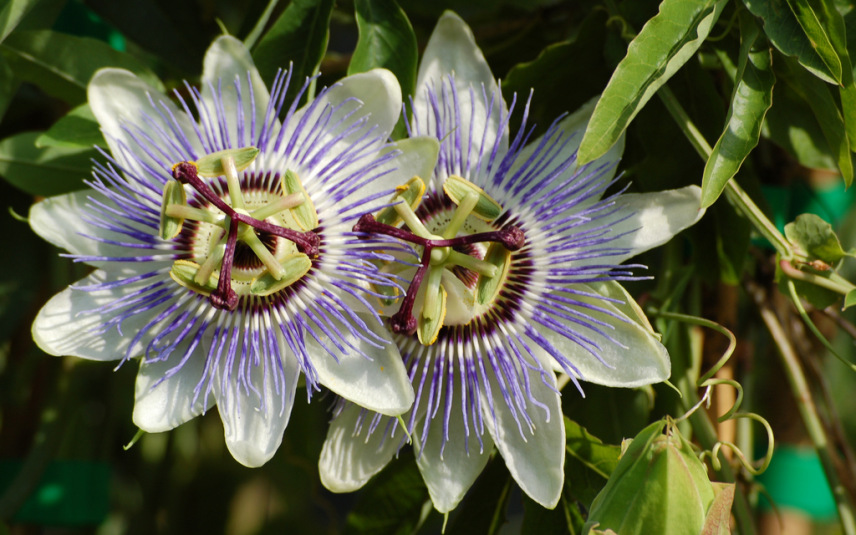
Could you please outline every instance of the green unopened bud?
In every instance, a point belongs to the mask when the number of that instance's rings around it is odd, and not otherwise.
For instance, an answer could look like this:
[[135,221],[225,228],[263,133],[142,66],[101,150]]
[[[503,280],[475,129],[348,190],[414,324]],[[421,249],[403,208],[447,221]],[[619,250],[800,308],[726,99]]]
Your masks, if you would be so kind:
[[594,500],[583,532],[593,534],[618,533],[622,535],[647,534],[672,534],[728,533],[733,486],[714,485],[709,481],[705,467],[698,458],[691,445],[680,433],[672,420],[655,422],[641,431],[633,440],[621,458],[606,485]]

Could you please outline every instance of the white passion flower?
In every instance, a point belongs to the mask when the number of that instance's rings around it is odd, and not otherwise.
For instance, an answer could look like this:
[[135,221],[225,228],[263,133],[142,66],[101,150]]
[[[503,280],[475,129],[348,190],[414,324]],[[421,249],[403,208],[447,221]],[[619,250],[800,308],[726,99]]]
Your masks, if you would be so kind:
[[[579,381],[626,388],[664,381],[670,375],[669,355],[618,281],[633,277],[624,260],[665,242],[700,218],[698,187],[648,194],[603,194],[612,184],[622,145],[593,163],[578,167],[575,154],[594,103],[552,125],[542,138],[530,141],[525,124],[513,139],[509,139],[509,110],[468,26],[457,16],[448,12],[441,18],[428,44],[420,67],[409,130],[412,136],[431,136],[442,142],[435,168],[401,186],[385,210],[361,217],[357,230],[399,238],[414,248],[415,260],[388,264],[384,270],[412,279],[405,295],[394,306],[390,324],[417,394],[413,409],[403,418],[412,437],[418,465],[435,507],[444,513],[454,509],[484,467],[495,445],[515,480],[530,497],[549,509],[557,504],[562,489],[565,437],[556,372],[564,372],[580,388]],[[406,440],[397,420],[344,402],[339,404],[319,460],[322,481],[329,489],[342,492],[357,489],[390,460]]]
[[218,405],[229,451],[242,465],[260,466],[271,458],[282,441],[302,374],[308,398],[323,385],[344,398],[384,415],[399,415],[411,407],[414,395],[399,353],[369,299],[374,288],[396,283],[376,268],[389,239],[371,241],[351,230],[361,214],[382,207],[402,179],[413,175],[405,163],[419,159],[418,152],[403,154],[386,143],[402,109],[400,89],[393,75],[383,69],[355,75],[323,90],[302,109],[284,99],[291,80],[286,72],[279,72],[269,93],[241,42],[226,35],[215,40],[205,57],[201,89],[186,86],[188,97],[167,98],[128,71],[107,68],[96,73],[88,87],[88,99],[113,155],[95,167],[89,189],[44,200],[31,208],[30,223],[38,234],[96,269],[90,275],[53,297],[38,314],[32,329],[37,344],[47,353],[121,362],[141,356],[132,421],[147,433],[169,430]]

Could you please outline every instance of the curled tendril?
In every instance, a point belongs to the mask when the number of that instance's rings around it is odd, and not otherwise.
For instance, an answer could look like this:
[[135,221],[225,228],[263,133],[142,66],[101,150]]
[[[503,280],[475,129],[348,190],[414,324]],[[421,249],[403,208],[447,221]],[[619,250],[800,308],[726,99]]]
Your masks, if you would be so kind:
[[762,463],[757,466],[747,458],[737,445],[728,441],[717,441],[709,451],[703,451],[700,455],[700,459],[710,458],[711,467],[716,471],[721,470],[721,462],[718,455],[722,447],[726,446],[734,453],[743,467],[752,474],[757,476],[767,469],[771,461],[775,445],[773,432],[769,422],[760,415],[753,413],[738,413],[744,395],[742,386],[736,380],[715,378],[714,376],[728,361],[736,348],[736,338],[730,330],[719,324],[708,319],[677,313],[663,312],[652,308],[651,313],[665,319],[670,319],[711,329],[727,337],[730,343],[718,361],[703,375],[697,380],[696,387],[705,389],[701,399],[683,415],[674,421],[678,422],[688,418],[693,414],[703,405],[710,407],[710,398],[713,387],[719,385],[727,385],[736,389],[737,395],[734,403],[728,411],[716,420],[721,423],[728,420],[737,419],[750,419],[760,423],[766,430],[768,438],[768,446]]

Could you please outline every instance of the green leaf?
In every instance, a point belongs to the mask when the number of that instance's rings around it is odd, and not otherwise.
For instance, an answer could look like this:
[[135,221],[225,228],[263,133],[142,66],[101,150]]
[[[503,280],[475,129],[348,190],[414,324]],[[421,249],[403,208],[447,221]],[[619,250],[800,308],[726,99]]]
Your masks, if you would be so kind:
[[556,507],[550,511],[528,497],[524,495],[523,500],[524,513],[520,533],[544,535],[575,535],[580,533],[584,521],[580,512],[576,505],[562,497]]
[[463,501],[453,513],[449,525],[445,531],[445,535],[497,534],[504,521],[511,487],[511,478],[503,460],[499,455],[495,455],[489,462],[469,491]]
[[620,446],[604,444],[599,438],[592,435],[584,428],[565,416],[565,427],[568,453],[604,479],[608,478],[615,468],[619,460]]
[[830,265],[834,265],[848,254],[841,247],[840,242],[831,225],[815,214],[802,214],[796,218],[794,222],[788,223],[784,229],[785,235],[790,242],[800,247],[808,256],[809,261],[820,260]]
[[314,75],[326,50],[329,37],[329,25],[334,0],[294,0],[287,7],[252,52],[253,59],[263,79],[270,85],[274,78],[278,69],[291,69],[291,84],[288,91],[287,103],[293,99],[302,86],[305,78]]
[[758,18],[766,35],[777,49],[786,55],[796,57],[797,61],[816,76],[830,83],[837,83],[835,77],[818,54],[814,47],[785,0],[742,0],[750,12]]
[[578,160],[582,163],[589,162],[603,155],[618,139],[638,112],[660,87],[693,56],[722,12],[727,0],[664,0],[660,5],[659,13],[647,22],[635,39],[629,44],[626,57],[620,62],[596,107],[579,149]]
[[57,121],[51,128],[36,139],[36,146],[40,148],[51,147],[82,148],[90,148],[96,145],[106,147],[106,143],[95,118],[88,104],[82,104]]
[[0,120],[4,116],[18,86],[18,83],[15,79],[11,67],[2,55],[0,55]]
[[355,4],[356,18],[359,31],[359,38],[348,68],[348,75],[367,71],[379,67],[387,68],[397,76],[403,96],[412,95],[415,88],[418,58],[417,40],[412,27],[405,13],[394,0],[356,0]]
[[[830,25],[822,5],[824,0],[786,0],[797,21],[817,54],[826,67],[827,71],[838,85],[842,84],[842,74],[843,68],[841,59],[836,49],[838,48],[846,50],[843,41],[839,43],[832,43],[837,38],[844,37],[835,33],[836,28]],[[841,29],[843,32],[843,20]]]
[[82,180],[90,175],[91,160],[97,153],[93,150],[70,149],[55,147],[40,149],[35,146],[35,140],[39,136],[39,132],[28,132],[7,138],[0,142],[0,174],[7,182],[28,193],[35,195],[49,196],[78,190],[83,187]]
[[356,504],[346,519],[345,534],[372,534],[376,533],[409,534],[414,531],[419,522],[424,503],[429,499],[427,490],[412,455],[404,454],[394,460],[365,486]]
[[701,207],[706,208],[713,204],[721,194],[727,184],[736,174],[749,154],[757,145],[765,115],[772,105],[772,93],[775,77],[771,69],[772,51],[766,47],[753,51],[752,47],[758,35],[757,27],[752,23],[743,25],[742,42],[736,83],[733,93],[725,128],[705,166],[702,183]]
[[128,69],[159,90],[163,89],[161,82],[148,68],[131,56],[117,51],[101,41],[83,37],[78,37],[46,30],[18,32],[11,35],[0,46],[0,50],[12,67],[15,75],[38,86],[47,93],[75,105],[85,102],[87,84],[94,73],[100,68],[111,66]]
[[845,297],[843,309],[846,309],[856,304],[856,290],[850,290]]
[[0,43],[2,43],[5,39],[15,28],[21,20],[40,0],[9,0],[6,4],[0,11]]
[[832,156],[821,129],[809,105],[790,87],[783,82],[776,85],[776,93],[773,105],[769,111],[762,129],[762,135],[778,145],[805,167],[815,169],[837,170],[836,160]]
[[780,63],[783,68],[784,80],[810,107],[819,125],[828,144],[832,154],[836,158],[838,168],[846,185],[850,185],[853,180],[854,172],[850,148],[850,143],[845,128],[844,121],[834,99],[827,86],[800,68],[792,58],[783,57]]

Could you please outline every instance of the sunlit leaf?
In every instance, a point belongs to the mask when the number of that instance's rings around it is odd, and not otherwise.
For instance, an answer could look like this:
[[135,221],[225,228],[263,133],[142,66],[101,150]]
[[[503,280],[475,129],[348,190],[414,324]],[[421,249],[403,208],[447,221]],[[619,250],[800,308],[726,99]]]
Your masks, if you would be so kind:
[[291,84],[287,101],[294,97],[303,84],[305,78],[314,74],[326,50],[329,37],[329,24],[334,0],[296,0],[291,2],[252,51],[254,61],[262,77],[266,82],[271,83],[278,69],[291,69]]
[[835,76],[830,72],[801,27],[799,23],[785,0],[742,0],[748,9],[756,16],[763,27],[764,32],[776,48],[786,55],[796,57],[800,64],[817,76],[830,83],[836,83]]
[[90,148],[96,145],[107,146],[98,124],[88,104],[83,104],[71,110],[71,111],[52,125],[50,129],[38,137],[36,141],[36,146],[42,148],[47,147]]
[[355,0],[355,6],[357,23],[359,31],[359,38],[348,68],[348,75],[370,70],[379,67],[386,68],[395,74],[401,87],[403,95],[412,95],[415,87],[418,57],[417,41],[411,25],[405,13],[394,0]]
[[620,62],[596,107],[579,149],[578,159],[582,163],[594,160],[605,153],[617,140],[639,111],[663,84],[693,56],[708,34],[728,0],[664,0],[657,15],[648,21],[629,46],[625,58]]
[[0,11],[0,42],[4,41],[7,36],[12,32],[21,20],[40,0],[8,0]]
[[856,304],[856,290],[850,290],[845,297],[843,308],[846,309]]
[[737,78],[725,127],[706,164],[702,182],[702,195],[701,206],[705,208],[714,203],[730,180],[734,177],[745,159],[758,143],[764,118],[772,103],[772,95],[775,76],[771,69],[772,53],[770,49],[763,47],[757,50],[751,50],[758,34],[757,27],[752,23],[741,25],[747,30],[743,32]]
[[817,259],[832,266],[848,254],[843,250],[840,242],[831,225],[815,214],[802,214],[792,222],[787,224],[784,229],[785,235],[790,242],[800,247],[808,256],[809,261]]
[[38,86],[47,93],[73,104],[83,103],[86,99],[86,87],[91,77],[99,68],[111,66],[129,69],[155,88],[162,89],[162,85],[158,78],[146,67],[132,56],[116,51],[103,42],[93,39],[73,36],[46,30],[37,31],[16,32],[8,37],[0,46],[0,50],[9,62],[16,76]]
[[91,149],[71,149],[56,147],[42,149],[35,147],[35,140],[39,136],[39,132],[29,132],[7,138],[0,142],[0,175],[8,182],[20,189],[34,195],[49,196],[74,191],[83,188],[83,179],[90,175],[91,160],[97,153]]
[[817,54],[826,67],[827,71],[838,84],[842,84],[842,74],[843,68],[842,59],[836,50],[840,49],[846,50],[843,39],[843,20],[841,26],[842,35],[837,35],[836,27],[827,20],[826,11],[823,5],[825,0],[787,0],[787,3],[803,31]]

